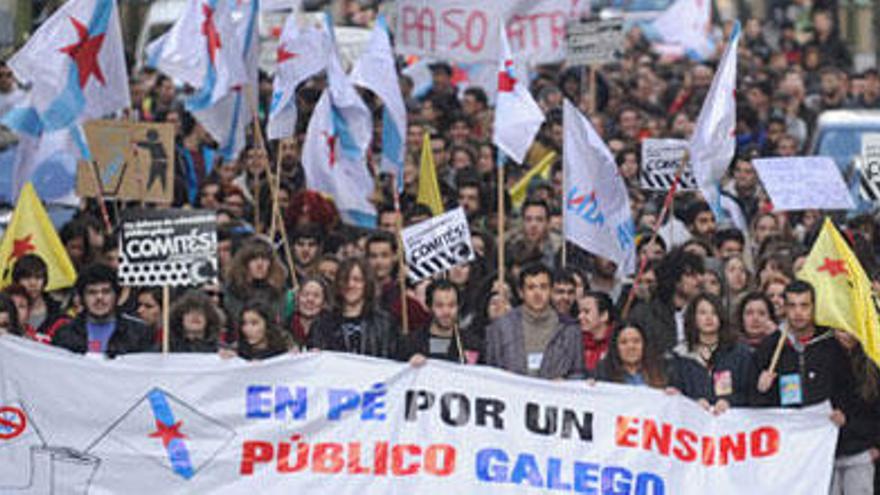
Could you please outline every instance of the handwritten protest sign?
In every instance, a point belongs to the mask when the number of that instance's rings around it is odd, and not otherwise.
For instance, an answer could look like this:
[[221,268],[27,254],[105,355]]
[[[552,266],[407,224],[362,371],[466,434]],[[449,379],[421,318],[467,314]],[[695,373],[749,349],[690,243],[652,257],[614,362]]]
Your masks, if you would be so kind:
[[[657,139],[649,138],[642,141],[642,149],[640,179],[641,188],[654,191],[670,190],[675,180],[675,175],[681,165],[685,152],[689,146],[687,141],[678,139]],[[696,180],[693,175],[691,167],[688,163],[684,168],[678,190],[697,190]]]
[[623,23],[622,19],[600,19],[596,18],[582,21],[572,21],[568,24],[566,38],[566,63],[571,66],[582,66],[599,65],[616,61],[623,49],[624,38]]
[[[93,121],[85,124],[84,129],[94,163],[81,162],[77,173],[77,193],[82,197],[97,197],[100,193],[105,197],[123,200],[142,201],[171,204],[174,192],[174,127],[170,124],[139,123],[123,121]],[[102,189],[98,192],[98,176]]]
[[568,19],[577,19],[590,13],[590,0],[489,0],[477,2],[470,0],[397,0],[396,46],[399,53],[411,55],[427,56],[457,62],[496,61],[500,53],[499,22],[505,22],[512,50],[517,57],[535,63],[549,63],[564,60],[566,27]]
[[[328,352],[288,355],[260,363],[223,360],[214,355],[127,356],[110,361],[86,359],[5,335],[0,342],[0,404],[21,404],[28,415],[26,428],[40,431],[48,443],[21,443],[6,469],[21,472],[33,493],[51,493],[53,471],[74,493],[325,494],[337,495],[583,493],[645,495],[763,495],[828,493],[837,435],[828,404],[799,410],[734,409],[716,417],[692,401],[645,387],[541,381],[493,369],[431,361],[419,369],[391,361]],[[67,457],[32,457],[46,448],[67,453]],[[0,478],[0,492],[7,493],[9,478]]]
[[753,163],[761,181],[770,197],[775,211],[784,211],[814,209],[833,210],[848,210],[854,208],[854,203],[841,174],[833,160],[827,157],[792,157],[786,158],[754,159]]
[[120,238],[120,256],[119,279],[123,286],[194,286],[215,280],[219,272],[217,252],[216,213],[204,210],[149,210],[129,209],[123,211]]
[[471,244],[469,225],[463,209],[459,207],[442,215],[437,216],[420,223],[408,227],[402,231],[402,235],[409,278],[412,282],[417,282],[448,270],[457,265],[471,261],[476,257]]

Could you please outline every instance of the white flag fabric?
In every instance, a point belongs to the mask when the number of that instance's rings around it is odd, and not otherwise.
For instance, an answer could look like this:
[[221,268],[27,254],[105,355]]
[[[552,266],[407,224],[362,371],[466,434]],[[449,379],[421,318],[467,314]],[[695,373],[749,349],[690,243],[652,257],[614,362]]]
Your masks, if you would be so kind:
[[187,101],[189,111],[203,110],[215,104],[232,92],[234,88],[248,83],[247,72],[242,55],[245,41],[239,32],[238,25],[241,21],[242,2],[250,5],[251,1],[233,2],[225,0],[190,0],[184,13],[166,34],[154,41],[148,49],[150,62],[160,71],[195,88],[197,93]]
[[17,201],[19,194],[26,183],[31,181],[41,200],[49,204],[69,206],[79,206],[80,200],[76,193],[76,185],[77,163],[86,157],[86,146],[82,132],[76,125],[65,129],[44,132],[36,136],[25,133],[21,134],[18,145],[16,146],[11,190],[13,202]]
[[565,238],[587,251],[615,262],[620,276],[631,274],[635,269],[636,255],[634,241],[634,227],[627,190],[624,181],[619,175],[614,157],[586,117],[582,114],[566,99],[564,103],[563,118],[564,134],[563,153],[566,195],[563,211]]
[[382,150],[381,171],[396,174],[398,187],[402,189],[403,179],[403,167],[405,148],[405,139],[407,127],[407,113],[398,79],[396,64],[385,18],[381,15],[372,32],[367,48],[355,64],[350,77],[353,84],[368,89],[377,95],[384,104],[383,113]]
[[676,49],[693,59],[700,60],[710,57],[714,49],[710,36],[711,24],[711,2],[707,0],[678,0],[654,20],[651,26],[656,33],[662,40],[662,51],[668,52]]
[[721,182],[735,153],[736,147],[736,104],[735,99],[737,64],[737,49],[740,36],[740,25],[737,21],[695,125],[694,133],[690,140],[690,158],[693,172],[700,191],[718,219],[725,217],[720,202]]
[[227,159],[235,158],[245,146],[247,126],[253,121],[253,113],[258,104],[247,100],[257,98],[258,84],[258,66],[259,44],[257,29],[257,24],[259,17],[259,0],[236,0],[232,13],[232,26],[235,39],[232,44],[237,51],[228,57],[244,67],[244,83],[233,87],[215,103],[206,105],[199,93],[188,102],[188,106],[205,129],[219,144],[219,152]]
[[123,45],[116,2],[112,0],[73,0],[64,3],[32,36],[24,47],[9,60],[8,64],[18,79],[31,85],[28,101],[7,113],[4,123],[14,130],[35,136],[44,131],[49,132],[59,130],[89,119],[99,118],[130,106],[130,97]]
[[522,163],[529,148],[536,134],[544,121],[543,113],[528,91],[525,79],[517,77],[514,67],[514,61],[506,34],[502,27],[501,32],[501,60],[498,73],[498,90],[496,104],[493,137],[493,142],[506,155],[518,163]]
[[366,156],[372,134],[372,117],[369,109],[363,101],[341,67],[338,56],[330,56],[328,67],[328,86],[317,103],[309,123],[302,153],[302,161],[308,188],[327,194],[333,199],[345,223],[366,227],[374,227],[376,220],[375,206],[368,200],[374,189],[374,181],[366,165]]
[[300,29],[297,24],[297,14],[290,14],[287,19],[281,34],[277,51],[277,71],[274,78],[272,103],[270,109],[267,131],[268,139],[280,139],[292,136],[295,132],[297,119],[296,89],[301,83],[325,69],[331,53],[330,39],[326,32],[310,26]]

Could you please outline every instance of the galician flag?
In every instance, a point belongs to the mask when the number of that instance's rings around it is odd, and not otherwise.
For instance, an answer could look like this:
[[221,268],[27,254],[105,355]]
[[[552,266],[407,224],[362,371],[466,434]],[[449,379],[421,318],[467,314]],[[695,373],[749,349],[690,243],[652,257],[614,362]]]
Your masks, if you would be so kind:
[[860,342],[865,353],[880,366],[880,326],[875,298],[872,293],[871,281],[846,241],[829,218],[826,218],[821,231],[802,269],[798,272],[797,277],[812,284],[816,292],[815,319],[817,324],[846,331],[854,336]]
[[243,40],[237,32],[234,14],[236,3],[225,0],[189,0],[186,10],[168,32],[152,43],[148,49],[151,65],[162,72],[197,89],[195,94],[186,102],[189,111],[202,110],[218,102],[236,88],[248,82],[243,56]]
[[737,21],[695,125],[694,133],[690,140],[690,161],[699,189],[719,220],[725,217],[721,203],[721,182],[735,154],[736,142],[736,104],[735,99],[737,64],[737,49],[740,37],[740,26]]
[[374,190],[374,180],[367,167],[366,157],[372,134],[372,115],[343,70],[335,53],[329,59],[327,68],[328,86],[317,103],[309,123],[302,153],[302,164],[305,172],[307,187],[326,194],[334,201],[344,223],[366,227],[376,227],[376,208],[369,200]]
[[104,116],[130,106],[129,87],[117,8],[115,0],[72,0],[65,3],[34,33],[25,46],[7,62],[18,79],[31,85],[29,105],[18,107],[4,117],[4,124],[19,132],[34,135],[68,128],[83,121]]
[[618,172],[614,157],[586,117],[581,113],[566,99],[564,103],[563,116],[564,137],[563,146],[563,160],[565,192],[563,214],[565,238],[587,251],[617,263],[619,277],[635,272],[636,252],[634,242],[634,227],[626,185]]
[[281,139],[290,137],[295,133],[297,120],[296,89],[302,82],[326,69],[328,59],[331,55],[331,44],[328,34],[324,31],[310,26],[299,29],[296,14],[289,14],[281,34],[276,54],[277,68],[273,85],[273,94],[268,121],[267,134],[270,139]]
[[395,60],[384,16],[380,16],[373,30],[367,48],[355,65],[350,77],[353,84],[366,88],[376,94],[383,103],[382,154],[381,171],[395,174],[399,191],[403,189],[403,168],[407,122],[406,108],[398,80]]
[[501,61],[498,74],[498,92],[495,111],[493,142],[504,154],[518,163],[522,163],[525,156],[544,120],[544,115],[540,108],[534,100],[528,90],[525,79],[518,78],[514,69],[514,61],[507,36],[502,26],[501,31]]

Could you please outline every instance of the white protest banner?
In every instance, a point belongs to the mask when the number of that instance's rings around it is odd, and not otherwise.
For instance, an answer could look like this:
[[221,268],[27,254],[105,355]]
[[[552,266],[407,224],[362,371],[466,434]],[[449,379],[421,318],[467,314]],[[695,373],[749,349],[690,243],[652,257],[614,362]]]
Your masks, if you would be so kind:
[[786,211],[811,209],[834,210],[848,210],[854,208],[853,200],[837,166],[830,157],[802,157],[755,159],[753,163],[761,181],[772,202],[775,211]]
[[[642,141],[641,156],[640,184],[642,189],[656,191],[670,190],[675,180],[675,175],[684,159],[685,152],[689,146],[687,140],[675,139],[661,139],[649,138]],[[697,185],[690,164],[684,168],[678,190],[697,190]]]
[[566,26],[569,19],[576,19],[590,14],[590,2],[586,0],[486,0],[478,2],[470,0],[398,0],[395,39],[397,50],[401,54],[425,56],[457,62],[497,61],[500,53],[499,38],[499,22],[505,21],[511,48],[517,59],[527,60],[532,63],[549,63],[562,61],[565,53]]
[[860,191],[863,199],[870,201],[880,201],[880,134],[874,133],[862,135],[862,140],[861,157],[857,161],[860,177]]
[[216,215],[213,211],[176,209],[152,210],[129,209],[123,211],[120,238],[120,256],[119,279],[123,286],[196,286],[216,279],[219,269],[217,255]]
[[566,63],[570,66],[582,66],[599,65],[616,61],[624,48],[623,19],[601,19],[595,18],[590,20],[568,22],[566,36]]
[[645,495],[742,495],[817,494],[828,493],[837,435],[828,404],[800,410],[733,409],[716,418],[691,400],[643,387],[577,382],[557,383],[524,377],[489,368],[431,361],[421,368],[372,358],[326,352],[283,356],[256,364],[222,359],[215,355],[133,355],[110,361],[85,358],[11,336],[0,337],[0,415],[5,413],[0,443],[0,493],[10,493],[13,481],[33,492],[91,494],[314,494],[355,495],[426,494],[496,495],[574,493]]
[[472,245],[469,226],[463,208],[459,207],[443,214],[403,229],[402,236],[408,270],[408,278],[414,283],[446,271],[457,265],[467,263],[476,258]]

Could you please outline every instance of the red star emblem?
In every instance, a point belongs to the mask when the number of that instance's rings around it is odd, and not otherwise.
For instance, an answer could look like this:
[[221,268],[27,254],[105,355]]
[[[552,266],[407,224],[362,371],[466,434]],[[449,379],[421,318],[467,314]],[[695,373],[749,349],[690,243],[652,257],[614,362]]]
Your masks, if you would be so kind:
[[79,38],[77,42],[60,49],[61,52],[70,56],[76,65],[79,73],[79,86],[84,89],[92,75],[99,81],[101,85],[105,85],[106,81],[102,72],[97,58],[100,52],[105,37],[104,33],[90,37],[88,27],[76,19],[72,17],[70,19],[76,31]]
[[833,260],[826,257],[824,260],[824,264],[817,269],[818,272],[826,271],[833,278],[840,274],[849,275],[843,259],[839,259]]
[[213,19],[214,11],[208,4],[203,4],[202,8],[204,19],[201,29],[202,34],[207,38],[207,46],[211,63],[215,63],[216,53],[222,46],[220,36]]
[[25,237],[13,240],[14,244],[12,253],[11,253],[7,262],[14,259],[18,259],[27,254],[36,251],[36,247],[32,243],[33,234],[30,234]]
[[453,85],[458,86],[469,81],[469,77],[468,73],[457,65],[453,66],[453,72],[450,81]]
[[499,71],[498,84],[498,92],[512,92],[514,88],[517,81],[509,72],[513,64],[512,60],[508,60],[504,62],[505,70]]
[[299,54],[287,51],[283,46],[279,45],[277,52],[277,63],[280,64],[285,62],[288,60],[295,58],[299,56]]
[[173,425],[169,426],[158,420],[156,420],[156,425],[157,431],[154,432],[147,435],[151,438],[161,438],[164,447],[167,448],[173,439],[184,439],[188,437],[179,431],[182,425],[182,421],[179,421]]
[[331,168],[335,165],[336,161],[336,154],[335,150],[336,136],[328,132],[324,132],[325,142],[328,147],[329,151],[329,164]]

